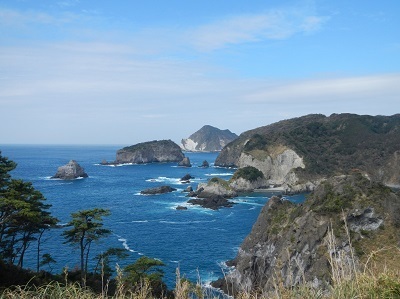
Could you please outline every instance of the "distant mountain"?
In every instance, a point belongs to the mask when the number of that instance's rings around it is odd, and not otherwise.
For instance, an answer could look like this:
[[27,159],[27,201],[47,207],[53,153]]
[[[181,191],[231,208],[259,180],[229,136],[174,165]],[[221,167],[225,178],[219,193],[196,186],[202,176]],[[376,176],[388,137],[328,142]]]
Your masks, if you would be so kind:
[[200,151],[205,152],[220,151],[226,145],[237,138],[238,136],[234,133],[228,130],[221,130],[215,127],[209,125],[205,125],[199,130],[191,135],[186,139],[182,139],[181,144],[182,149],[189,151]]

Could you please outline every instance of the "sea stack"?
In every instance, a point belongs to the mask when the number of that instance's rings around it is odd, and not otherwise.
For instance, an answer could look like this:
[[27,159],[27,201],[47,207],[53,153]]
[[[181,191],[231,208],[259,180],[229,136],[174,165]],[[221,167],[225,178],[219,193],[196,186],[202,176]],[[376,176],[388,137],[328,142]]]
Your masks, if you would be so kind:
[[87,173],[84,170],[75,160],[71,160],[68,164],[59,167],[56,174],[52,177],[52,179],[56,179],[71,180],[79,178],[84,178],[88,177]]

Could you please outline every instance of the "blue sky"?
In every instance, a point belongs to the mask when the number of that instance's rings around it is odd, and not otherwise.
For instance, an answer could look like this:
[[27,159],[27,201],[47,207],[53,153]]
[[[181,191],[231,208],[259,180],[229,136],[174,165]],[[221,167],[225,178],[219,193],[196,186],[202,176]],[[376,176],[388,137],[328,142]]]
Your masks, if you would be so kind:
[[375,115],[392,115],[400,111],[400,0],[368,1],[330,1],[326,0],[276,1],[207,1],[170,1],[40,0],[1,0],[0,5],[0,108],[3,126],[0,143],[49,144],[128,144],[157,139],[171,139],[178,142],[207,124],[238,133],[284,119],[312,113],[332,114],[345,112]]

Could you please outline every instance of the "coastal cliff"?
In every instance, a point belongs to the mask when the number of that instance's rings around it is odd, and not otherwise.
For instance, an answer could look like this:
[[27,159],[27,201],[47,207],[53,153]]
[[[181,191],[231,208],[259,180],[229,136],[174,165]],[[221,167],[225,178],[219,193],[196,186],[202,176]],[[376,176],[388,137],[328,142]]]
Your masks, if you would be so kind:
[[324,179],[333,175],[346,174],[355,169],[362,171],[372,179],[390,186],[400,186],[400,115],[386,116],[366,116],[351,114],[334,114],[328,117],[321,115],[310,115],[282,121],[242,133],[239,137],[224,148],[215,161],[215,166],[242,168],[248,166],[254,167],[263,172],[267,185],[280,186],[287,192],[296,192],[311,191]]
[[238,137],[237,135],[228,130],[221,130],[215,127],[208,125],[202,126],[202,128],[191,135],[186,139],[182,139],[181,144],[182,149],[188,151],[193,151],[208,152],[219,151],[226,145]]
[[[227,293],[234,296],[238,292],[257,292],[265,294],[274,290],[278,282],[289,288],[301,283],[309,283],[313,288],[326,289],[331,281],[331,260],[340,257],[341,261],[345,261],[357,269],[368,260],[369,254],[383,247],[398,246],[400,239],[399,229],[400,223],[400,194],[381,184],[373,182],[360,173],[350,175],[335,176],[320,184],[302,205],[297,205],[278,197],[272,197],[265,205],[251,231],[242,244],[235,259],[231,262],[236,268],[224,278],[212,284],[222,289]],[[346,234],[346,224],[350,232]]]
[[162,140],[158,141],[153,141],[141,143],[123,148],[117,151],[116,156],[116,160],[111,164],[116,164],[131,163],[138,164],[158,162],[178,162],[182,161],[185,157],[180,148],[177,144],[170,140]]

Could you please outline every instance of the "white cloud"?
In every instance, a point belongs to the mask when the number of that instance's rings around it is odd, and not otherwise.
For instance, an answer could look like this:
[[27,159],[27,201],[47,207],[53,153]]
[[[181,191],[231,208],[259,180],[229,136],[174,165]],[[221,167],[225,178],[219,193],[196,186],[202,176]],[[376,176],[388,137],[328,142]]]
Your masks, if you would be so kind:
[[397,98],[400,93],[400,74],[386,74],[382,75],[377,75],[357,77],[348,77],[340,78],[300,80],[295,82],[288,82],[277,84],[269,84],[266,88],[245,96],[245,101],[251,103],[263,103],[267,104],[276,102],[283,103],[289,103],[297,101],[308,103],[319,103],[327,101],[345,102],[373,100],[385,100]]
[[298,33],[309,33],[314,32],[320,28],[325,21],[329,20],[329,17],[318,16],[314,15],[303,9],[285,8],[285,9],[269,11],[261,14],[245,15],[237,15],[209,24],[201,26],[190,33],[193,45],[198,49],[202,51],[210,51],[222,48],[228,45],[259,41],[266,39],[286,39]]

